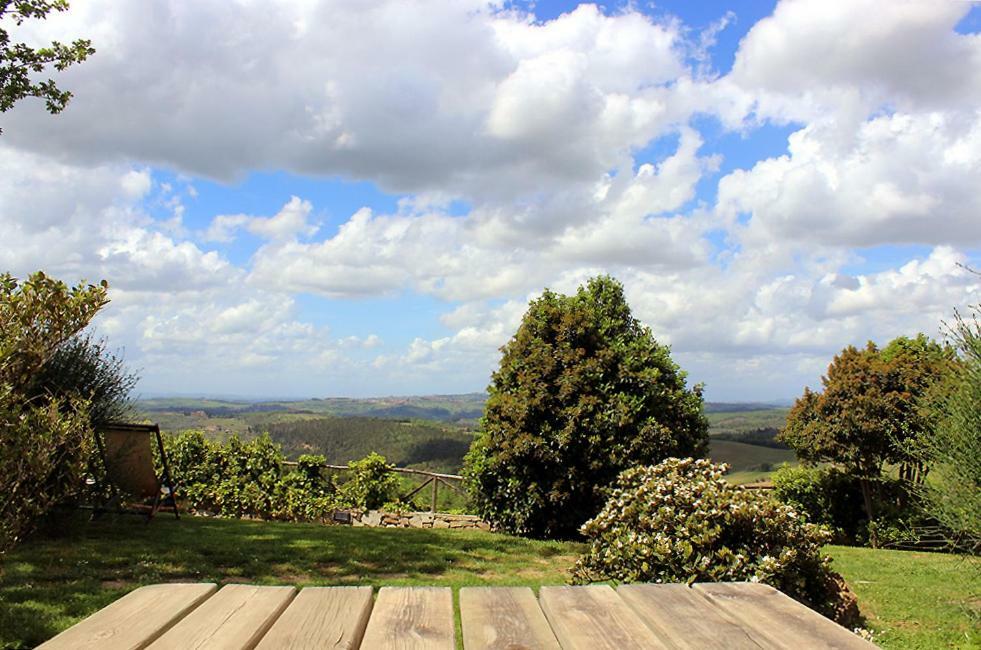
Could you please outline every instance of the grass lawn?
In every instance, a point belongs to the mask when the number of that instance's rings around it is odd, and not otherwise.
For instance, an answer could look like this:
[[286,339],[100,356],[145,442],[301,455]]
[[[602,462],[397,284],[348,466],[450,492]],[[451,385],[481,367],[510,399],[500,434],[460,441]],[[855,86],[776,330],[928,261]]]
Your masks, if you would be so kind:
[[954,555],[833,546],[826,549],[834,560],[834,568],[843,575],[858,597],[861,611],[867,620],[866,626],[874,631],[876,644],[888,649],[981,648],[981,562]]
[[[6,558],[0,574],[0,648],[32,647],[140,585],[168,581],[200,581],[306,585],[337,584],[469,586],[562,584],[582,545],[571,543],[534,541],[476,531],[362,528],[211,519],[187,517],[178,522],[163,515],[147,526],[136,518],[105,519],[91,523],[80,519],[62,527],[62,535],[35,538],[21,545]],[[836,547],[828,547],[837,567],[858,595],[861,607],[883,648],[977,647],[978,603],[978,567],[956,556]]]

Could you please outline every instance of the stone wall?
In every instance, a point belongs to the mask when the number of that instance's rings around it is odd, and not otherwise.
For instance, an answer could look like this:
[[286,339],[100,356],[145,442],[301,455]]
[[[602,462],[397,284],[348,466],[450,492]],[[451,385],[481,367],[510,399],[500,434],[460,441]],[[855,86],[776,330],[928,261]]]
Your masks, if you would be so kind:
[[424,512],[409,512],[399,513],[372,510],[364,512],[351,511],[351,525],[358,527],[382,527],[427,528],[472,529],[490,530],[490,526],[475,515],[464,515]]

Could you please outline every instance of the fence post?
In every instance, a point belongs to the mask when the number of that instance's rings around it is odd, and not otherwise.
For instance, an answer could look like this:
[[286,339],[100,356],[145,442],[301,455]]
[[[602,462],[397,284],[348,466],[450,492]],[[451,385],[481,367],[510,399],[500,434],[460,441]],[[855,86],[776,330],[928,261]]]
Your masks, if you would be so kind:
[[436,513],[437,507],[438,484],[439,480],[435,477],[433,477],[432,484],[432,500],[431,511],[434,515]]

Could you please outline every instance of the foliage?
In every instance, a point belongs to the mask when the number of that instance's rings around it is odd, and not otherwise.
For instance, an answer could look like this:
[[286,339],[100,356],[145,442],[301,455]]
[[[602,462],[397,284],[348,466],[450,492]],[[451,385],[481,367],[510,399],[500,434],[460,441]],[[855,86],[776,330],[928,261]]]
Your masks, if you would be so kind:
[[[7,29],[0,23],[0,112],[5,112],[13,107],[16,102],[26,97],[36,97],[44,100],[47,110],[53,114],[61,112],[72,97],[72,93],[58,88],[53,79],[32,82],[31,73],[42,73],[48,65],[53,65],[56,70],[61,71],[76,63],[80,63],[95,52],[89,40],[78,39],[67,45],[54,40],[49,46],[35,49],[24,43],[12,43]],[[45,19],[52,10],[61,12],[68,9],[68,0],[0,0],[0,21],[6,18],[18,26],[28,19]]]
[[781,502],[791,506],[804,515],[809,522],[823,525],[832,530],[838,542],[854,542],[868,522],[860,499],[861,489],[858,479],[835,467],[800,467],[782,466],[771,477],[774,487],[773,497]]
[[396,475],[388,470],[389,465],[384,457],[376,453],[372,452],[362,460],[349,462],[350,475],[346,482],[341,485],[338,492],[339,502],[346,507],[368,510],[380,508],[384,505],[397,500],[401,484]]
[[686,375],[671,359],[668,348],[657,343],[650,330],[632,316],[620,283],[609,277],[594,277],[574,295],[566,296],[547,290],[530,305],[515,336],[504,346],[499,369],[493,375],[481,430],[466,458],[464,471],[476,510],[488,521],[503,530],[535,537],[569,537],[575,535],[583,522],[598,512],[603,503],[603,489],[624,469],[635,465],[655,463],[669,456],[702,456],[707,448],[707,422],[702,412],[701,387],[686,388]]
[[759,581],[770,585],[829,617],[842,618],[839,578],[830,568],[830,560],[819,551],[830,537],[823,528],[806,522],[793,507],[774,502],[755,491],[745,490],[730,485],[724,478],[727,467],[704,460],[670,458],[655,466],[631,468],[619,476],[602,511],[582,527],[591,544],[574,568],[574,578],[579,583],[599,580],[663,582]]
[[975,553],[981,550],[981,321],[981,305],[974,308],[973,318],[967,319],[959,315],[951,329],[951,333],[962,362],[956,369],[935,405],[936,426],[920,433],[912,447],[912,453],[918,460],[931,468],[931,479],[917,490],[924,502],[925,509],[964,543],[973,544]]
[[35,527],[39,519],[57,505],[71,498],[79,487],[91,446],[87,402],[75,395],[39,400],[30,391],[33,378],[63,342],[78,333],[107,301],[105,282],[101,286],[79,285],[73,288],[37,272],[22,284],[8,274],[0,275],[0,495],[0,555],[8,550]]
[[402,485],[383,456],[373,453],[360,460],[349,462],[350,472],[338,487],[333,477],[324,475],[325,457],[317,455],[302,455],[294,468],[286,469],[286,459],[280,447],[266,434],[245,442],[235,435],[225,442],[210,441],[201,431],[186,431],[174,436],[164,436],[164,446],[179,495],[190,509],[223,517],[268,519],[294,521],[328,521],[336,508],[377,509],[397,499]]
[[388,420],[376,418],[346,416],[342,417],[321,417],[292,421],[273,422],[263,426],[274,440],[282,445],[287,456],[308,451],[322,454],[333,464],[343,464],[363,457],[372,452],[380,453],[395,465],[422,468],[432,471],[455,473],[460,470],[463,458],[473,439],[472,435],[455,426],[434,422]]
[[125,368],[121,357],[109,350],[105,339],[93,339],[90,335],[82,334],[69,339],[60,345],[35,376],[29,393],[36,396],[78,396],[88,400],[90,418],[93,424],[116,421],[124,421],[132,412],[132,401],[130,394],[139,377]]
[[800,459],[807,462],[832,462],[859,479],[867,519],[876,519],[877,486],[886,463],[900,465],[901,477],[911,482],[921,482],[926,472],[908,452],[909,441],[931,428],[932,420],[924,414],[923,404],[933,387],[950,373],[954,363],[952,349],[932,341],[922,334],[913,339],[899,337],[881,350],[872,341],[862,350],[849,346],[836,355],[822,380],[823,392],[816,393],[807,388],[792,408],[780,439],[794,449]]
[[320,473],[324,458],[304,456],[294,471],[283,472],[283,452],[265,435],[246,442],[234,435],[226,444],[208,440],[201,431],[187,431],[175,436],[165,436],[164,445],[172,475],[178,488],[178,494],[190,509],[225,517],[246,517],[289,520],[326,520],[334,509],[334,485]]

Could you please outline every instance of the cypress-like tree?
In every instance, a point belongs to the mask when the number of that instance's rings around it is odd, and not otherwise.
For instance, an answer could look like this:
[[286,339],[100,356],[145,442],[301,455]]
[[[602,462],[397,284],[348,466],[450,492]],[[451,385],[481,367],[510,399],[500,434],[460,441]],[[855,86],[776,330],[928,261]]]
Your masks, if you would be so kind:
[[702,412],[701,386],[686,387],[686,375],[672,359],[668,347],[657,343],[649,329],[632,316],[620,283],[603,275],[591,280],[574,295],[567,296],[548,291],[531,303],[515,336],[504,347],[499,369],[493,375],[481,430],[467,456],[464,471],[473,501],[482,517],[502,530],[534,537],[574,537],[582,524],[599,512],[604,502],[604,489],[626,468],[657,463],[670,456],[703,456],[707,448],[707,421]]

